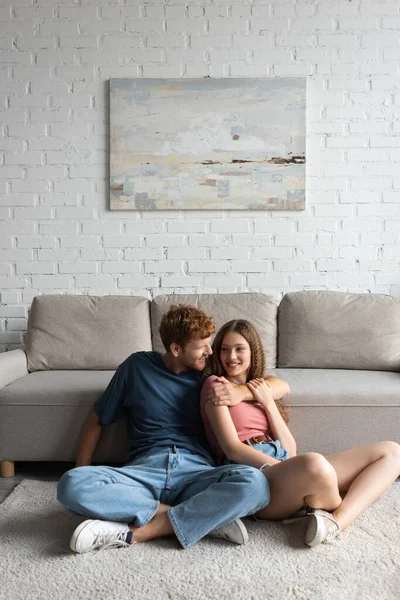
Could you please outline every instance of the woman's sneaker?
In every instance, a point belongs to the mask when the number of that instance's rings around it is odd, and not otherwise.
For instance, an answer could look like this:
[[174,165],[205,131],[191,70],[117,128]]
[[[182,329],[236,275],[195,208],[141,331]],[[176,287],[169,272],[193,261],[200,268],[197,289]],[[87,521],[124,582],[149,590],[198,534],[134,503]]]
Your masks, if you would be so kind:
[[71,550],[78,553],[84,553],[96,549],[105,549],[111,547],[127,547],[131,545],[132,533],[126,523],[115,522],[89,519],[80,524],[73,533],[70,543]]
[[303,507],[288,517],[282,520],[283,525],[284,524],[290,524],[294,522],[298,521],[302,519],[308,518],[311,513],[312,509],[307,508],[309,507]]
[[208,537],[223,539],[230,542],[238,544],[244,544],[248,541],[249,537],[245,526],[241,520],[237,518],[237,520],[213,530],[208,533]]
[[308,523],[305,535],[305,544],[313,548],[321,543],[326,543],[335,537],[339,535],[340,531],[339,525],[331,513],[320,509],[315,509],[312,514],[309,515],[309,523]]

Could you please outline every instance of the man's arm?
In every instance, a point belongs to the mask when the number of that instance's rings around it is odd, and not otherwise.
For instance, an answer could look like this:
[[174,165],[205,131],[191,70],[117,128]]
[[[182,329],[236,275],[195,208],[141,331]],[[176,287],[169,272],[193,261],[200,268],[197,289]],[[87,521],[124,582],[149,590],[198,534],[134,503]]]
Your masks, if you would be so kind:
[[78,452],[76,462],[76,467],[86,466],[91,464],[93,455],[97,446],[103,427],[97,414],[92,410],[88,419],[79,444]]
[[[250,389],[245,385],[237,385],[233,384],[224,377],[219,377],[219,384],[217,381],[207,394],[207,402],[210,402],[217,406],[233,406],[243,401],[256,401]],[[277,400],[290,393],[290,388],[287,382],[271,375],[265,378],[265,379],[272,391],[273,400]]]
[[[104,425],[113,423],[122,417],[122,406],[125,394],[128,364],[129,356],[118,368],[114,374],[105,391],[95,403],[86,424],[79,444],[76,462],[76,467],[85,466],[90,465]],[[101,414],[100,418],[97,413]]]
[[275,400],[280,399],[289,394],[290,394],[290,388],[289,384],[285,381],[277,377],[273,376],[267,376],[264,380],[268,383],[272,390],[273,399]]

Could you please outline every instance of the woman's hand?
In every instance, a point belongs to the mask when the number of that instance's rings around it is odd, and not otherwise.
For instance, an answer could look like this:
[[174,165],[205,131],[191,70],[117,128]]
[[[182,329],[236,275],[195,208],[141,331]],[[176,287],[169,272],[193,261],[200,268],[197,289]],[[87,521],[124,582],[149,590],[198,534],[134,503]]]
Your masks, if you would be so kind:
[[267,408],[275,405],[272,390],[270,384],[265,379],[261,378],[255,378],[246,384],[252,393],[256,401],[264,407]]
[[286,449],[290,457],[296,456],[296,443],[290,431],[281,415],[273,397],[272,389],[268,384],[268,382],[261,378],[257,378],[247,383],[247,384],[257,402],[264,408],[272,431],[273,438],[280,441],[282,448]]

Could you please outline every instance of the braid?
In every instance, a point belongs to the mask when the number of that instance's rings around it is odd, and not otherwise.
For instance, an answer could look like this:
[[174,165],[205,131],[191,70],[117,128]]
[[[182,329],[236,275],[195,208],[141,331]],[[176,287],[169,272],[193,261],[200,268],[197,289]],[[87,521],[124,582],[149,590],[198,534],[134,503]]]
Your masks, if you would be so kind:
[[248,379],[250,380],[259,377],[263,377],[265,373],[266,369],[266,362],[264,350],[258,335],[254,342],[255,342],[252,349],[251,362],[251,366]]

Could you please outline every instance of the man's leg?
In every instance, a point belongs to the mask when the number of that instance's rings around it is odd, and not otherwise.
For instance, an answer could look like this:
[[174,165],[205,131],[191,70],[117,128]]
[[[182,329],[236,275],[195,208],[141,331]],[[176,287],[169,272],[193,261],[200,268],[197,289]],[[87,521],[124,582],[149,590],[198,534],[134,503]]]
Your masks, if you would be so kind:
[[134,522],[139,526],[147,524],[156,513],[159,506],[159,499],[163,478],[163,472],[161,468],[158,474],[153,471],[151,481],[149,481],[149,475],[133,465],[118,468],[103,466],[89,466],[76,468],[66,472],[59,481],[57,492],[57,498],[69,511],[93,519],[130,523]]
[[204,458],[192,454],[191,452],[173,447],[169,449],[168,464],[166,470],[165,488],[161,496],[162,502],[153,518],[145,526],[137,527],[134,523],[128,527],[133,534],[131,542],[144,542],[157,537],[175,534],[182,546],[187,548],[212,531],[235,521],[240,517],[255,513],[260,508],[264,507],[269,502],[269,486],[263,474],[256,469],[242,465],[231,465],[216,468],[208,463]]
[[213,530],[234,521],[239,518],[256,512],[268,504],[269,500],[269,485],[262,472],[252,467],[241,465],[229,465],[221,467],[213,467],[206,464],[204,460],[188,452],[178,449],[174,469],[170,494],[170,502],[173,506],[169,509],[167,514],[176,536],[183,547],[188,548]]
[[71,540],[71,549],[77,552],[83,552],[106,545],[113,540],[122,544],[143,541],[164,535],[172,534],[173,530],[166,513],[170,506],[159,501],[166,484],[169,449],[153,452],[121,468],[105,467],[80,467],[65,473],[58,484],[58,498],[68,511],[90,518],[76,529]]
[[[140,466],[133,463],[119,469],[108,467],[82,467],[69,471],[62,476],[58,488],[58,499],[69,511],[99,520],[99,529],[103,531],[100,521],[125,523],[125,530],[132,532],[128,542],[140,542],[174,533],[184,548],[189,547],[212,530],[248,514],[253,514],[269,502],[269,485],[263,474],[255,468],[239,465],[231,465],[216,468],[186,450],[179,455],[169,449],[140,461]],[[169,505],[181,503],[174,508]]]
[[132,533],[131,543],[142,543],[158,537],[163,537],[174,534],[174,530],[168,517],[168,510],[172,507],[160,503],[157,512],[147,524],[141,527],[130,524],[129,529]]

